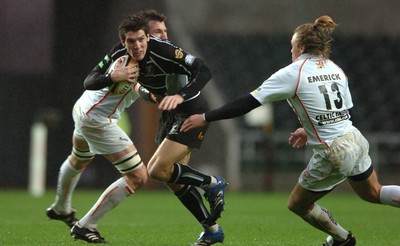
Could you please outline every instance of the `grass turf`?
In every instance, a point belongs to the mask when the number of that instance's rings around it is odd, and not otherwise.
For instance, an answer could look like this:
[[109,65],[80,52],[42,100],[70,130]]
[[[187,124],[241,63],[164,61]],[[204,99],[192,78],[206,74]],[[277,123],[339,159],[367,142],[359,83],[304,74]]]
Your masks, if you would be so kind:
[[[202,229],[195,220],[173,195],[168,192],[141,190],[106,215],[97,228],[111,245],[166,246],[188,246],[196,240]],[[225,234],[225,241],[223,246],[284,246],[321,245],[327,235],[314,229],[289,211],[286,207],[288,193],[234,193],[228,191],[226,197],[227,205],[219,224],[223,227]],[[38,198],[30,197],[25,191],[17,190],[0,190],[0,214],[2,221],[0,228],[0,245],[87,245],[82,241],[73,241],[69,234],[68,227],[61,222],[49,220],[45,214],[45,209],[54,201],[54,191],[49,191],[44,197]],[[400,221],[399,211],[389,206],[375,205],[361,201],[355,194],[334,192],[318,203],[328,208],[336,219],[346,228],[352,230],[357,239],[357,245],[368,246],[375,246],[380,245],[391,246],[400,245],[400,237],[396,229]],[[77,191],[74,196],[73,203],[78,210],[77,216],[82,217],[100,195],[102,191]]]

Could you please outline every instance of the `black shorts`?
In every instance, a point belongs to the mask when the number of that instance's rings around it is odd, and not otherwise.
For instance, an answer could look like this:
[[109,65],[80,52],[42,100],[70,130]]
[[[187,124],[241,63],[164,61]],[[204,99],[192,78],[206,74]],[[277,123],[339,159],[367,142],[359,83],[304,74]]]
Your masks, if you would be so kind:
[[160,121],[158,133],[156,139],[157,144],[161,144],[165,137],[166,138],[173,141],[180,143],[189,147],[190,148],[200,148],[203,141],[203,139],[208,128],[208,124],[203,127],[192,130],[188,132],[181,132],[180,129],[183,123],[189,116],[188,114],[175,113],[172,111],[164,111],[161,116]]
[[159,123],[159,129],[156,138],[156,143],[159,144],[166,138],[172,141],[178,142],[191,148],[200,148],[204,138],[206,132],[208,128],[208,123],[203,127],[192,130],[188,132],[181,132],[180,129],[185,120],[192,114],[202,113],[208,111],[208,104],[201,98],[189,103],[183,103],[185,104],[175,110],[167,111],[163,111],[160,118]]

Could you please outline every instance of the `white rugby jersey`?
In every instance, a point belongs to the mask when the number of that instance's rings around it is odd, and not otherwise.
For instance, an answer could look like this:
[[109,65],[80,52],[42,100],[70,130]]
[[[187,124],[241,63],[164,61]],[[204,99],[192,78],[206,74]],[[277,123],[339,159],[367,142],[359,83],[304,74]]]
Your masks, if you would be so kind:
[[120,118],[121,113],[135,101],[139,96],[135,93],[133,89],[128,91],[123,94],[117,95],[111,93],[108,89],[108,86],[100,90],[85,90],[81,97],[79,98],[78,102],[80,106],[82,111],[88,116],[100,122],[117,122]]
[[262,104],[280,100],[286,99],[298,117],[301,124],[307,133],[308,137],[308,144],[311,146],[329,146],[336,137],[346,134],[352,124],[348,110],[353,106],[352,98],[349,90],[347,78],[342,69],[329,59],[325,59],[307,54],[303,54],[295,61],[286,67],[281,69],[264,81],[262,85],[250,94]]

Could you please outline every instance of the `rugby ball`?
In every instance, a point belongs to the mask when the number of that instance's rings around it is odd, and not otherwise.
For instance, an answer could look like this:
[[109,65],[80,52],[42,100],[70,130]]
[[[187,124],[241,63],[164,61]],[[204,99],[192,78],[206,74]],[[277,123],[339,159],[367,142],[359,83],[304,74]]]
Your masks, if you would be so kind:
[[[117,95],[124,94],[132,89],[136,83],[132,83],[125,81],[120,81],[122,82],[114,83],[108,87],[110,92],[113,94]],[[112,63],[108,70],[108,74],[112,73],[113,72],[115,68],[123,66],[137,65],[137,64],[134,59],[132,59],[129,55],[125,55],[120,57]]]

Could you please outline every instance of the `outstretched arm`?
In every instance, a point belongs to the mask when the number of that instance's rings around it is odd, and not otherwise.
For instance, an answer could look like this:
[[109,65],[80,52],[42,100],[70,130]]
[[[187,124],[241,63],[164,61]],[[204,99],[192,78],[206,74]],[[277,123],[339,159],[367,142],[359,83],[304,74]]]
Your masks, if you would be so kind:
[[197,128],[203,126],[208,122],[238,117],[243,115],[260,106],[262,104],[257,100],[250,94],[243,96],[238,98],[232,101],[217,109],[208,112],[203,114],[199,114],[193,115],[186,119],[181,128],[181,131],[186,132],[192,129]]

